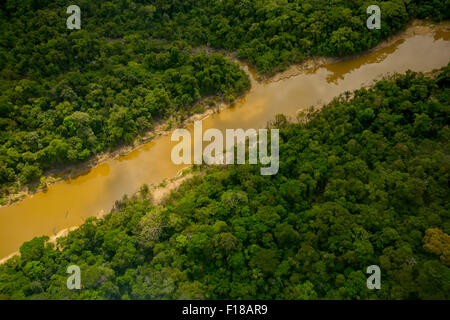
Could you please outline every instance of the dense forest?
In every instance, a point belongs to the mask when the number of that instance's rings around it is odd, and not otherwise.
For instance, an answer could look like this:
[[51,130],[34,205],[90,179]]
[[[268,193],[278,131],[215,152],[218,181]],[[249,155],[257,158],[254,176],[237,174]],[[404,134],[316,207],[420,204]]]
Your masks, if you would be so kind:
[[[381,1],[336,0],[332,1],[316,0],[152,0],[76,1],[81,10],[81,30],[67,30],[66,25],[66,10],[74,1],[62,0],[8,0],[0,2],[0,205],[5,204],[8,194],[15,194],[30,182],[38,182],[45,170],[83,161],[102,151],[109,150],[121,144],[130,144],[142,133],[152,128],[155,121],[175,116],[181,121],[195,109],[195,103],[205,98],[210,99],[207,105],[213,105],[217,99],[231,101],[249,88],[249,81],[237,64],[232,62],[222,54],[208,54],[198,48],[223,49],[252,64],[263,74],[270,73],[314,55],[344,55],[359,52],[373,46],[396,31],[404,28],[408,21],[416,17],[438,20],[449,18],[449,1],[401,0]],[[368,4],[377,4],[382,8],[382,30],[366,30],[367,9]],[[46,186],[45,178],[40,185]]]
[[[429,76],[412,72],[380,80],[372,87],[345,93],[322,108],[301,114],[296,122],[290,122],[280,114],[271,125],[280,129],[280,170],[276,176],[261,176],[258,165],[237,165],[196,168],[201,173],[186,182],[161,205],[152,204],[151,195],[144,186],[138,194],[117,203],[116,208],[102,219],[92,218],[55,245],[47,242],[48,237],[36,238],[22,245],[20,254],[0,267],[0,298],[9,299],[335,299],[450,299],[450,293],[450,128],[450,65]],[[379,265],[382,271],[381,290],[367,290],[365,269],[372,264]],[[66,286],[66,268],[73,264],[80,266],[82,273],[82,289],[70,291]]]

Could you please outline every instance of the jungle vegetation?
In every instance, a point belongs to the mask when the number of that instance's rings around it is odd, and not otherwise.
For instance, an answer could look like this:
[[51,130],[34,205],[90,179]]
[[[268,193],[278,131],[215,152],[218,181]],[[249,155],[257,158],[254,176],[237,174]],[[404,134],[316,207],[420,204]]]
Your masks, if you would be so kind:
[[[72,0],[7,0],[0,3],[0,205],[6,203],[6,197],[17,192],[31,182],[45,186],[47,181],[38,179],[48,170],[86,161],[92,156],[124,144],[130,144],[144,132],[150,130],[156,121],[173,117],[182,120],[193,111],[195,103],[206,98],[211,106],[217,100],[231,101],[249,88],[249,81],[237,64],[232,62],[222,54],[207,54],[198,48],[212,48],[234,53],[237,57],[254,65],[261,74],[269,74],[314,55],[343,55],[356,53],[374,46],[381,40],[401,29],[412,19],[430,17],[435,20],[449,19],[449,1],[401,0],[379,1],[343,0],[152,0],[75,1],[81,10],[81,30],[70,30],[66,28],[67,6],[74,4]],[[382,30],[366,30],[367,8],[370,4],[378,4],[382,11]]]
[[[322,108],[305,113],[292,123],[280,114],[270,125],[280,129],[280,169],[276,176],[260,176],[259,165],[234,165],[197,168],[201,173],[185,182],[160,205],[153,204],[145,185],[138,194],[118,202],[114,210],[102,219],[90,218],[78,229],[59,239],[56,247],[43,236],[22,244],[19,255],[0,266],[0,297],[4,299],[450,299],[450,293],[450,127],[450,65],[432,75],[410,72],[378,81],[374,86],[341,95]],[[368,290],[366,284],[368,265],[380,265],[383,282],[380,290]],[[66,286],[68,265],[78,265],[81,269],[82,290],[68,290]]]

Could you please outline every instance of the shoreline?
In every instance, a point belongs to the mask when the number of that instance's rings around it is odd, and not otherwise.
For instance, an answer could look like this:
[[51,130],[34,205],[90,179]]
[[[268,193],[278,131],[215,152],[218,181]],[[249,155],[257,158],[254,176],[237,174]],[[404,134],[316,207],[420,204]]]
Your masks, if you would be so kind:
[[288,67],[286,70],[279,72],[272,76],[265,79],[257,80],[260,81],[276,82],[300,75],[309,71],[314,71],[324,65],[341,62],[358,58],[376,51],[385,48],[402,39],[406,39],[418,35],[429,35],[434,33],[438,29],[450,29],[450,21],[443,21],[436,23],[426,20],[414,19],[407,24],[405,29],[398,32],[388,37],[372,48],[356,54],[338,57],[332,57],[314,56],[298,64],[294,64]]
[[[93,161],[77,166],[80,171],[74,172],[75,168],[68,168],[67,171],[70,171],[71,176],[62,176],[52,184],[59,182],[64,179],[70,179],[78,175],[88,171],[94,167],[112,159],[116,159],[126,155],[130,152],[137,149],[150,142],[155,138],[170,134],[174,129],[184,127],[196,120],[203,120],[214,114],[222,111],[236,102],[228,103],[222,100],[215,101],[216,103],[208,107],[207,101],[213,97],[209,96],[197,102],[193,107],[194,108],[198,106],[204,108],[201,113],[192,114],[183,121],[176,121],[178,114],[173,116],[166,120],[156,123],[154,129],[148,131],[143,135],[138,137],[132,145],[120,147],[111,152],[105,152],[95,157]],[[334,62],[343,61],[367,54],[367,52],[354,56],[350,57],[309,59],[300,64],[293,65],[285,71],[275,75],[269,80],[261,80],[252,68],[248,65],[238,60],[233,60],[239,64],[249,77],[252,84],[264,81],[280,81],[287,78],[296,76],[313,71],[331,61]],[[175,176],[164,179],[160,182],[155,182],[150,185],[150,193],[153,204],[156,205],[163,203],[165,198],[171,191],[175,190],[186,180],[202,173],[201,171],[197,172],[190,166],[179,171]],[[419,23],[413,24],[405,30],[390,38],[368,51],[369,52],[378,50],[395,42],[418,34],[434,34],[438,31],[443,29],[448,31],[449,25],[447,21],[444,26],[433,24],[427,24],[423,21],[419,21]],[[49,241],[55,243],[58,238],[66,236],[71,231],[75,230],[79,226],[72,226],[51,235]],[[17,251],[3,258],[0,259],[0,265],[20,253]],[[235,101],[253,91],[256,86],[253,86],[243,94],[236,98]],[[97,213],[94,217],[101,218],[110,213],[101,211]],[[134,197],[139,195],[138,191],[130,195]]]
[[[179,114],[173,115],[167,119],[156,122],[153,128],[143,133],[143,135],[135,138],[134,142],[130,145],[121,145],[111,151],[106,151],[94,156],[83,163],[67,165],[63,168],[56,168],[48,170],[43,176],[47,181],[46,186],[30,190],[29,186],[15,194],[11,194],[6,197],[7,203],[0,206],[0,210],[5,207],[12,206],[37,193],[45,191],[45,189],[57,183],[75,178],[88,172],[95,167],[104,163],[124,156],[161,136],[166,136],[176,128],[183,128],[197,120],[202,120],[213,114],[218,113],[231,106],[239,99],[248,94],[252,89],[252,87],[236,98],[233,102],[227,103],[222,100],[216,102],[215,105],[208,107],[205,100],[219,98],[216,96],[205,97],[189,108],[192,110],[198,107],[204,107],[204,112],[191,114],[188,118],[178,123],[176,119]],[[447,21],[436,23],[426,20],[415,19],[409,22],[405,29],[387,38],[374,47],[358,54],[339,57],[311,57],[298,64],[292,65],[285,70],[272,75],[266,76],[260,74],[247,62],[237,59],[233,53],[222,53],[234,62],[239,64],[242,70],[248,75],[250,82],[255,81],[259,83],[264,82],[277,82],[282,80],[300,75],[307,72],[313,71],[322,66],[329,64],[357,58],[377,50],[384,48],[401,39],[407,38],[419,34],[432,34],[436,28],[450,28],[450,23]],[[196,50],[204,50],[209,53],[217,51],[206,47],[201,47]]]
[[6,204],[0,205],[0,209],[16,204],[37,193],[45,191],[49,187],[60,182],[73,179],[88,172],[99,165],[106,162],[117,159],[126,155],[151,142],[158,137],[169,135],[172,131],[178,128],[184,128],[195,121],[204,119],[212,115],[220,112],[234,104],[234,102],[246,95],[250,89],[240,95],[231,103],[227,103],[222,100],[218,101],[212,106],[208,107],[204,102],[209,99],[213,99],[218,97],[206,97],[190,108],[195,110],[195,107],[204,107],[204,111],[200,113],[194,113],[184,120],[179,123],[176,119],[177,114],[165,120],[161,120],[155,123],[154,127],[135,138],[134,142],[130,145],[121,145],[111,151],[104,151],[99,154],[94,156],[83,163],[66,165],[64,168],[54,168],[47,171],[43,176],[47,181],[46,186],[31,190],[29,186],[25,186],[26,189],[14,194],[11,194],[4,198],[8,201]]
[[[149,197],[153,204],[153,205],[157,206],[161,205],[166,198],[173,191],[178,189],[183,182],[191,178],[197,173],[192,173],[192,166],[187,167],[187,168],[180,170],[176,176],[172,178],[163,180],[159,185],[151,185],[149,188]],[[79,225],[75,225],[61,230],[57,233],[49,237],[48,243],[52,243],[56,245],[58,239],[67,236],[71,232],[79,228]],[[20,251],[16,251],[0,259],[0,265],[5,263],[12,258],[20,255]],[[101,219],[108,214],[113,213],[113,209],[107,213],[101,211],[94,217]],[[140,193],[137,191],[129,197],[132,197]]]

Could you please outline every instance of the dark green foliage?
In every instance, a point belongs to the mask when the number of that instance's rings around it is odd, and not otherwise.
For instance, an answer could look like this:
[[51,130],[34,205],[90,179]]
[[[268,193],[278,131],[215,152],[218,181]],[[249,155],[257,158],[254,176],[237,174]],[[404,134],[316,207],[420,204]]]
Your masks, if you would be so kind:
[[[341,96],[319,111],[307,114],[307,120],[291,125],[280,115],[274,123],[280,126],[280,172],[274,176],[261,176],[257,165],[246,165],[206,168],[207,173],[187,181],[160,207],[153,206],[146,200],[126,200],[119,205],[119,209],[101,220],[91,219],[59,242],[61,252],[44,245],[46,238],[37,238],[21,247],[22,254],[0,267],[0,296],[13,299],[23,298],[120,299],[357,299],[450,299],[449,247],[450,219],[450,191],[448,183],[450,172],[450,90],[447,85],[450,66],[446,67],[436,79],[412,72],[377,82],[373,88],[356,90],[351,101]],[[82,272],[82,290],[67,291],[65,270],[70,263],[80,265]],[[367,290],[365,269],[372,264],[380,265],[382,274],[381,290]]]
[[[314,55],[342,55],[356,53],[374,46],[382,39],[405,26],[407,21],[414,17],[432,17],[437,20],[449,18],[449,1],[401,0],[382,1],[344,0],[325,1],[321,0],[186,0],[128,1],[122,0],[102,1],[80,0],[76,3],[81,9],[81,30],[67,30],[66,25],[66,8],[74,2],[66,0],[24,1],[6,0],[0,4],[0,197],[17,190],[16,180],[24,184],[36,179],[47,169],[85,160],[93,155],[123,143],[129,144],[142,132],[151,128],[154,120],[177,114],[183,118],[191,105],[200,98],[211,95],[217,95],[226,100],[232,100],[250,86],[245,74],[221,55],[193,54],[192,46],[208,46],[237,52],[238,57],[248,60],[262,73],[270,73]],[[379,4],[382,11],[382,29],[368,31],[366,25],[368,4]]]
[[[194,103],[211,95],[227,101],[247,91],[250,85],[248,78],[237,64],[218,54],[197,53],[184,41],[168,42],[152,38],[140,27],[138,31],[120,34],[120,38],[109,38],[100,26],[105,25],[106,17],[99,11],[92,9],[95,15],[89,14],[92,1],[79,3],[82,8],[82,30],[67,30],[65,26],[65,1],[40,3],[39,10],[31,11],[34,2],[21,2],[7,1],[2,7],[8,19],[0,19],[0,70],[0,197],[15,189],[13,183],[19,180],[22,185],[38,180],[44,170],[86,160],[92,155],[124,143],[129,145],[141,133],[152,128],[153,121],[174,116],[181,120],[192,112],[191,108]],[[125,15],[127,23],[119,28],[127,31],[135,21]],[[107,7],[116,6],[109,2]]]

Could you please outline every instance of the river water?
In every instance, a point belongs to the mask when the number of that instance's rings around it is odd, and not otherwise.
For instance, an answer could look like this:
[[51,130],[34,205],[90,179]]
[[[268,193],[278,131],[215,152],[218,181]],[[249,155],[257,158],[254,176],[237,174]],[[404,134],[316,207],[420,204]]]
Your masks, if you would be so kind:
[[[388,73],[403,72],[409,69],[424,72],[447,65],[450,60],[450,31],[444,27],[434,27],[431,32],[406,33],[382,47],[357,57],[316,67],[304,72],[296,72],[295,66],[287,71],[284,77],[277,76],[277,80],[257,82],[247,67],[243,66],[251,78],[252,86],[250,92],[230,107],[205,119],[203,123],[203,129],[216,128],[221,130],[237,128],[265,128],[268,121],[273,120],[275,114],[282,113],[294,119],[298,110],[309,106],[327,103],[334,97],[348,90],[355,90]],[[131,194],[137,191],[142,184],[158,184],[165,179],[173,177],[186,166],[173,164],[171,160],[171,149],[177,142],[170,142],[170,136],[161,136],[124,156],[100,164],[86,173],[74,178],[50,186],[47,191],[37,193],[16,204],[0,209],[0,258],[17,251],[22,243],[31,239],[35,236],[52,235],[66,228],[79,225],[88,217],[98,215],[102,212],[109,212],[116,200],[121,199],[124,194]],[[192,124],[187,128],[192,131]]]

